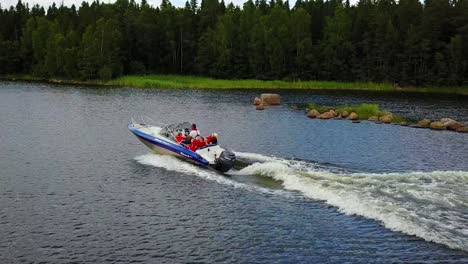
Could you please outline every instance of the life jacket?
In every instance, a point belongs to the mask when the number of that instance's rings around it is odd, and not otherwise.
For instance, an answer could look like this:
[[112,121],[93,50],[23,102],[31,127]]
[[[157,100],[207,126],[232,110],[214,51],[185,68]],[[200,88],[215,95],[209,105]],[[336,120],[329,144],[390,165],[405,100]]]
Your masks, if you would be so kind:
[[195,151],[196,151],[198,148],[203,147],[206,145],[205,142],[197,140],[195,140],[191,143],[190,147],[190,150]]
[[175,138],[178,143],[182,142],[184,140],[184,136],[180,135],[177,135]]
[[217,144],[217,138],[214,136],[210,136],[212,135],[206,137],[206,142],[209,144]]

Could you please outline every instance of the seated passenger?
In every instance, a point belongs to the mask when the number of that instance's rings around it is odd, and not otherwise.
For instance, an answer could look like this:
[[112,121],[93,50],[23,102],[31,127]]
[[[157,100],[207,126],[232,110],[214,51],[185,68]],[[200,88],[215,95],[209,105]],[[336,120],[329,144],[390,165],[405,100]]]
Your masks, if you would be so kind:
[[200,131],[197,129],[196,124],[192,124],[192,127],[190,132],[190,136],[193,138],[195,138],[200,135]]
[[196,141],[199,143],[196,143],[200,146],[198,147],[202,147],[206,146],[205,140],[202,136],[198,136],[196,139]]
[[206,144],[217,144],[217,135],[218,137],[217,133],[215,133],[211,134],[212,135],[206,137]]
[[200,148],[205,146],[206,145],[204,140],[203,137],[199,136],[194,140],[193,141],[190,146],[190,150],[195,151]]
[[185,129],[185,135],[184,135],[185,137],[183,143],[186,144],[191,144],[192,138],[189,133],[189,130],[187,129]]
[[178,143],[181,143],[184,139],[184,137],[180,131],[175,138]]

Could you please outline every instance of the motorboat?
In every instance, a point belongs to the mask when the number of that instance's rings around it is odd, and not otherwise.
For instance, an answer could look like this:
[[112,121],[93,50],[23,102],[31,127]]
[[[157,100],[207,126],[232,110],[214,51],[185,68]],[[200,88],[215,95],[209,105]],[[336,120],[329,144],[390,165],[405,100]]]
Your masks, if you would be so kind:
[[191,122],[184,122],[166,125],[162,124],[155,125],[151,124],[147,124],[147,122],[137,123],[132,118],[132,123],[128,125],[128,129],[144,144],[157,154],[166,155],[170,155],[190,162],[203,167],[209,167],[221,172],[226,172],[233,167],[236,157],[234,153],[221,147],[217,144],[210,144],[192,151],[185,145],[176,141],[176,136],[179,132],[183,133],[185,129],[189,129],[191,126]]

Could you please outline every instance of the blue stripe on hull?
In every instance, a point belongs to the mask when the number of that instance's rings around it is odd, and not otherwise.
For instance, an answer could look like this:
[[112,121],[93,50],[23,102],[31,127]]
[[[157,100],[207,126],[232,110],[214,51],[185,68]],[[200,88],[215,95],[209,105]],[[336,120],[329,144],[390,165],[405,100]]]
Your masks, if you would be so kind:
[[174,144],[174,143],[157,138],[153,137],[134,128],[133,128],[131,124],[128,127],[130,131],[136,135],[139,139],[143,140],[148,143],[160,148],[173,152],[175,155],[185,159],[188,159],[193,162],[200,165],[205,166],[209,165],[209,162],[202,157],[198,154],[179,145]]

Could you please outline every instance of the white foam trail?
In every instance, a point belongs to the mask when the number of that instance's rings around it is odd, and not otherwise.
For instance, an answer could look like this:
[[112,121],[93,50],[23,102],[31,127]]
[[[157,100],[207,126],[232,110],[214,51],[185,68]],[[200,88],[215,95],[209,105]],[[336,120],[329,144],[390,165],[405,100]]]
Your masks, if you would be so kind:
[[[252,164],[238,171],[230,171],[230,175],[259,175],[269,177],[282,182],[285,189],[297,191],[310,198],[323,201],[338,208],[342,212],[349,215],[359,215],[382,222],[384,226],[392,230],[414,235],[429,241],[444,244],[452,248],[468,251],[468,172],[445,171],[377,174],[363,173],[346,173],[308,162],[282,159],[253,153],[235,152],[239,158],[250,160]],[[203,169],[173,157],[150,154],[134,158],[140,163],[164,168],[170,170],[197,176],[223,184],[254,190],[284,194],[284,192],[278,192],[234,181],[217,173]]]
[[446,171],[378,174],[358,173],[339,174],[317,169],[313,166],[307,166],[307,162],[298,162],[279,159],[262,163],[257,162],[235,173],[246,175],[262,175],[281,181],[286,189],[298,191],[311,198],[324,201],[329,204],[338,208],[341,212],[351,215],[359,215],[380,221],[389,229],[420,237],[428,241],[444,244],[452,248],[468,251],[468,172]]
[[163,168],[167,170],[174,171],[189,175],[194,175],[205,179],[232,186],[236,188],[243,188],[249,190],[253,190],[270,193],[281,193],[281,191],[266,189],[268,188],[262,188],[258,186],[253,186],[243,183],[232,180],[216,172],[205,169],[181,160],[175,157],[167,155],[161,155],[150,153],[136,157],[135,158],[136,161],[142,164],[147,165]]
[[275,161],[280,160],[280,159],[273,157],[266,156],[261,154],[251,153],[239,152],[235,152],[236,157],[242,159],[244,159],[252,161],[262,162]]

